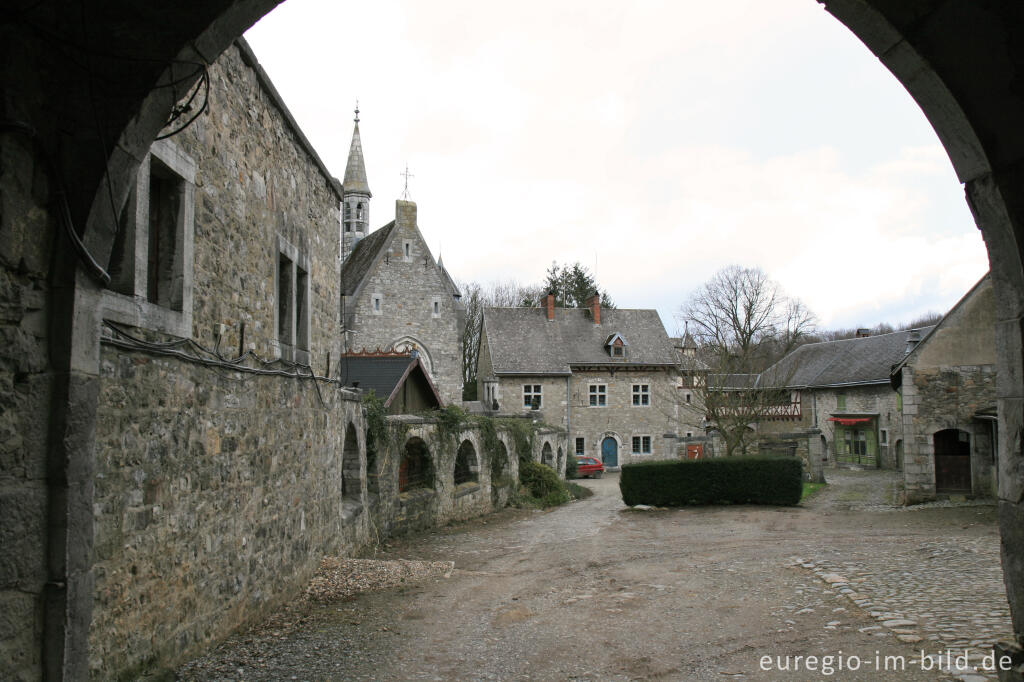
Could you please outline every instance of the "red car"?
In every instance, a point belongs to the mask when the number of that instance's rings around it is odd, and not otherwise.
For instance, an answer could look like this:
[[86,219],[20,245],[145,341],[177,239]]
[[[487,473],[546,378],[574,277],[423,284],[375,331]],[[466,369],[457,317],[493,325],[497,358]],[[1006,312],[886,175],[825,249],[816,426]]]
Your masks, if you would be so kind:
[[604,467],[602,462],[595,458],[589,457],[577,457],[577,477],[587,477],[600,478],[604,472]]

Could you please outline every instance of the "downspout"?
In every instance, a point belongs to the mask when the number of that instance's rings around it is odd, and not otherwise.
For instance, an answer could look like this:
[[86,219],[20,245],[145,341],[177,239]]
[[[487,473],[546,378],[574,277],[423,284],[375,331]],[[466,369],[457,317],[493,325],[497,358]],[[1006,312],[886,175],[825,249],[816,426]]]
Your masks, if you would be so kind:
[[566,375],[566,429],[567,433],[566,450],[566,460],[570,455],[575,457],[575,451],[570,452],[572,434],[571,429],[571,402],[570,398],[571,388],[570,389],[571,374]]

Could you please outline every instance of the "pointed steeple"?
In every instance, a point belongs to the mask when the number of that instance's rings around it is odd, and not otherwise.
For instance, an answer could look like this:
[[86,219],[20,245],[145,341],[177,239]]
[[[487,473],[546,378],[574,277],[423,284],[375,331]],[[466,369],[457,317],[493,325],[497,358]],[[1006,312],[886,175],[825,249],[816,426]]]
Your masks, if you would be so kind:
[[369,234],[369,201],[372,196],[367,181],[359,127],[359,110],[357,101],[355,110],[354,127],[348,160],[342,185],[343,193],[342,211],[343,237],[341,259],[346,260],[360,240]]
[[359,110],[357,105],[355,110],[354,127],[343,183],[343,188],[346,193],[352,192],[366,195],[368,197],[372,196],[368,184],[365,168],[359,128]]

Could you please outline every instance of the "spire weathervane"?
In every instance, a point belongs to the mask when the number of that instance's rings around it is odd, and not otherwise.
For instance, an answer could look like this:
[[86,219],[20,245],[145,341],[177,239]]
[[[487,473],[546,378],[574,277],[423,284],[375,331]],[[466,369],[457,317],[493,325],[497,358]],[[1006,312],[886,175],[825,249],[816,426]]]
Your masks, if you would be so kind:
[[407,164],[404,172],[399,174],[404,177],[404,188],[401,197],[404,200],[410,200],[408,184],[409,178],[415,176],[409,172],[408,164]]
[[359,106],[358,99],[356,100],[355,109],[354,111],[355,115],[354,122],[357,123],[359,122]]

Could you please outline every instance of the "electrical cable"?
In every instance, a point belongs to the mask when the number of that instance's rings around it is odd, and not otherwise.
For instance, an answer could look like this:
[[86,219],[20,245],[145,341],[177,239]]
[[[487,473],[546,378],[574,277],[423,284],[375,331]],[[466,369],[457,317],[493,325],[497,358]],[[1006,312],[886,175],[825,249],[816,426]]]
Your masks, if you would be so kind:
[[[223,358],[217,349],[209,350],[191,338],[166,341],[148,341],[132,334],[119,325],[108,320],[103,321],[104,326],[122,338],[106,336],[101,337],[101,343],[124,349],[171,357],[212,368],[228,370],[266,376],[277,376],[312,380],[321,406],[328,407],[321,391],[320,382],[334,384],[343,390],[348,391],[339,381],[328,377],[317,375],[310,365],[277,359],[268,361],[249,350],[234,360]],[[264,367],[252,367],[240,363],[251,357]],[[268,369],[267,366],[278,364],[290,369]],[[193,348],[193,354],[181,349],[184,345]],[[200,353],[209,357],[201,357]]]
[[81,261],[90,275],[104,287],[109,284],[111,277],[86,248],[74,226],[65,188],[54,161],[47,152],[40,137],[33,127],[27,123],[15,120],[0,119],[0,131],[19,132],[29,138],[38,154],[43,158],[48,175],[53,186],[52,194],[58,203],[57,216]]

